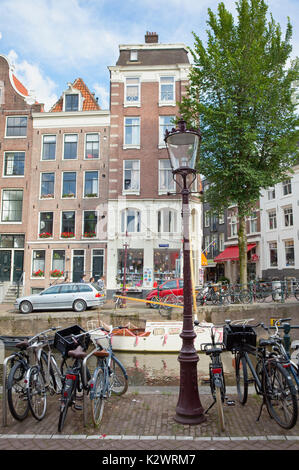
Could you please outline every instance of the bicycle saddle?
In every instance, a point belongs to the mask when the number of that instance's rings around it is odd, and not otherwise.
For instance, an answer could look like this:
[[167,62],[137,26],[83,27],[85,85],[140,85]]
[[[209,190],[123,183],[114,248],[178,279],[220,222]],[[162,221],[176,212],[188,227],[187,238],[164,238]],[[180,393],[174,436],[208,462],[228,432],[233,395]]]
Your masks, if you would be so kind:
[[260,339],[259,344],[259,346],[263,347],[268,346],[274,345],[278,343],[279,341],[280,343],[280,338],[272,339],[274,338],[270,338],[268,339]]
[[18,348],[22,350],[23,350],[27,349],[29,345],[28,340],[24,340],[20,342],[15,345]]
[[87,354],[80,345],[76,349],[68,351],[68,356],[71,357],[75,359],[84,359],[87,355]]
[[109,353],[105,350],[98,350],[100,351],[96,351],[92,354],[95,356],[101,358],[108,357],[109,355]]

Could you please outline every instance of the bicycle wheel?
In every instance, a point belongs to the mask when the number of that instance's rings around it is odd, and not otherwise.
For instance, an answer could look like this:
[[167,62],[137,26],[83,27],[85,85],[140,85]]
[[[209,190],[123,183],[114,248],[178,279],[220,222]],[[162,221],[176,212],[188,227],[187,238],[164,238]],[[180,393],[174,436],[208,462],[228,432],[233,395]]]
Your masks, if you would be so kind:
[[16,362],[10,371],[8,376],[7,383],[7,398],[10,411],[12,415],[15,419],[19,421],[23,421],[27,416],[29,412],[29,406],[27,397],[27,393],[25,381],[26,369],[25,365],[21,362]]
[[50,388],[50,394],[59,393],[61,392],[62,386],[61,374],[56,362],[52,354],[50,357],[50,366],[48,366],[48,355],[43,351],[41,355],[41,360],[40,362],[41,370],[45,384]]
[[291,429],[296,424],[298,412],[297,397],[297,393],[288,373],[279,362],[271,360],[267,362],[263,371],[263,388],[265,393],[265,397],[267,409],[271,417],[284,429]]
[[243,405],[247,402],[248,394],[248,377],[247,366],[245,357],[240,355],[240,353],[236,353],[235,360],[235,365],[236,383],[239,402]]
[[104,371],[99,367],[95,372],[93,380],[93,388],[90,397],[91,401],[92,415],[93,422],[95,426],[98,426],[102,419],[105,402],[104,392],[105,384],[105,380]]
[[299,289],[297,289],[294,291],[294,295],[297,301],[299,301]]
[[30,370],[28,376],[27,392],[29,408],[33,416],[39,421],[43,419],[45,415],[47,406],[47,398],[45,386],[44,381],[41,370],[37,366],[33,366]]
[[218,423],[220,431],[225,431],[225,425],[224,414],[222,396],[221,389],[220,387],[216,387],[216,402],[218,417]]
[[65,421],[69,406],[70,406],[70,397],[69,397],[67,398],[66,398],[63,404],[61,404],[59,417],[58,428],[58,432],[62,432],[64,425]]
[[69,379],[65,379],[61,393],[61,402],[59,418],[58,427],[58,432],[62,432],[64,426],[67,413],[69,408],[73,402],[73,398],[76,388],[76,380]]
[[127,391],[128,387],[128,378],[126,372],[124,368],[118,359],[114,356],[111,358],[110,371],[110,387],[113,395],[118,395],[118,396],[122,395]]
[[240,299],[242,304],[243,303],[247,304],[251,302],[251,295],[250,291],[246,290],[247,289],[243,289],[240,294]]

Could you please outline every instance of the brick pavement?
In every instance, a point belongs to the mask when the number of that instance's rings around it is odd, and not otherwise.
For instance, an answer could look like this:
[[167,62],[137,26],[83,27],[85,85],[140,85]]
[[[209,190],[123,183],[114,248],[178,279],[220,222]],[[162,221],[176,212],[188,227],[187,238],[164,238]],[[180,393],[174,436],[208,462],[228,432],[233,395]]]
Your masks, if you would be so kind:
[[[57,397],[50,397],[46,417],[39,423],[30,415],[21,423],[15,422],[8,412],[8,423],[6,427],[0,426],[0,450],[95,450],[128,451],[137,450],[156,451],[227,450],[299,450],[299,423],[291,430],[283,430],[270,418],[265,408],[259,422],[256,422],[261,401],[259,397],[251,395],[245,408],[236,402],[235,406],[225,406],[226,432],[218,433],[216,407],[212,408],[207,416],[207,421],[201,425],[187,426],[176,423],[174,417],[178,394],[166,391],[161,386],[158,393],[154,386],[152,391],[147,388],[145,393],[134,393],[129,390],[123,397],[113,397],[106,403],[102,422],[98,429],[94,429],[89,415],[87,428],[83,426],[83,412],[69,410],[63,433],[58,435],[57,429],[59,401]],[[202,405],[205,409],[211,402],[210,396],[204,392],[201,396]],[[236,398],[230,395],[230,399]]]

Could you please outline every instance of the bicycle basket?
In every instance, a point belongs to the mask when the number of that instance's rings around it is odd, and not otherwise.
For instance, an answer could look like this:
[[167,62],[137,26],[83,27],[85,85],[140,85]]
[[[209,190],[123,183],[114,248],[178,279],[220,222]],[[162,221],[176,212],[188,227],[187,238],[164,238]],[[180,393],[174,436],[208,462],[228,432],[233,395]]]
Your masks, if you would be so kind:
[[68,351],[75,349],[79,344],[85,351],[88,347],[90,342],[90,336],[91,335],[87,334],[78,338],[77,339],[77,344],[72,337],[72,335],[78,335],[86,331],[76,324],[72,326],[67,328],[59,331],[55,333],[54,342],[54,346],[58,351],[64,355],[67,355]]
[[226,350],[231,351],[230,350],[238,348],[247,345],[255,347],[256,345],[256,334],[254,330],[251,326],[245,325],[247,326],[237,325],[231,325],[223,327],[223,342],[225,346]]

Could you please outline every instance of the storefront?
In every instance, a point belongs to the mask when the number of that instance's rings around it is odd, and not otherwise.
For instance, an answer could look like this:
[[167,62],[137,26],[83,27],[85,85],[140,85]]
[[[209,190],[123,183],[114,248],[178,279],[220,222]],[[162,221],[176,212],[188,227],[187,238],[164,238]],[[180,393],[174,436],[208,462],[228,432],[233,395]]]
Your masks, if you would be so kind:
[[140,249],[130,249],[130,248],[126,250],[124,249],[118,249],[118,261],[117,278],[117,282],[118,288],[123,287],[124,277],[124,273],[126,273],[126,288],[131,289],[142,290],[143,280],[143,268],[144,250]]
[[161,247],[158,249],[154,249],[154,280],[159,284],[169,279],[176,278],[180,277],[180,250],[170,249],[167,247]]

